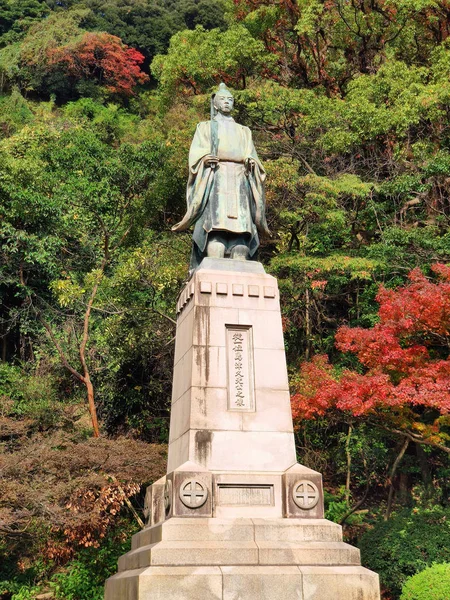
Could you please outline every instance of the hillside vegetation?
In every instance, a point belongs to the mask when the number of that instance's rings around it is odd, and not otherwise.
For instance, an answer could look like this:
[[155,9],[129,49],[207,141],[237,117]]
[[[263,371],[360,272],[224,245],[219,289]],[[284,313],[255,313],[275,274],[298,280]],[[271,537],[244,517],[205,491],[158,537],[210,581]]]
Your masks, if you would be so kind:
[[235,92],[236,120],[250,127],[267,173],[267,214],[271,236],[262,241],[258,260],[279,279],[299,462],[325,473],[327,517],[344,524],[347,538],[362,547],[364,564],[379,571],[386,600],[399,599],[405,579],[433,564],[450,562],[446,540],[449,518],[450,300],[450,2],[443,0],[0,0],[0,600],[27,600],[46,594],[68,600],[101,599],[103,584],[142,518],[144,487],[165,472],[177,296],[187,277],[191,235],[172,235],[169,229],[184,215],[188,149],[197,123],[209,117],[209,95],[222,80]]

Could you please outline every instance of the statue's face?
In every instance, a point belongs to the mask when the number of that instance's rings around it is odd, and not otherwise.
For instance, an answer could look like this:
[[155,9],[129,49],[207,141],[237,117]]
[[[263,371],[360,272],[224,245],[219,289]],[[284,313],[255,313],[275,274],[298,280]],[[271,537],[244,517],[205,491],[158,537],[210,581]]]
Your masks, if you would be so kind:
[[224,114],[229,114],[233,110],[234,104],[234,98],[229,94],[217,93],[214,98],[214,105],[216,109],[220,112]]

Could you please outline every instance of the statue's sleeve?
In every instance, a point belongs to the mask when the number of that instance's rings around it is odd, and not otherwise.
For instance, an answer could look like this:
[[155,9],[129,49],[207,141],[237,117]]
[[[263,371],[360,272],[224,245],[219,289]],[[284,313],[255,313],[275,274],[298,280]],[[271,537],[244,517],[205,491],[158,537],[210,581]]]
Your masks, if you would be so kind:
[[182,221],[172,227],[172,231],[185,231],[199,219],[207,202],[211,188],[214,175],[214,170],[205,164],[205,157],[211,153],[210,146],[210,122],[203,122],[198,125],[190,148],[189,157],[189,175],[186,192],[187,206],[187,211]]
[[191,172],[196,169],[200,160],[211,153],[210,128],[210,122],[203,122],[198,124],[191,145],[189,153],[189,167]]
[[254,171],[248,174],[248,178],[254,203],[253,206],[254,218],[255,224],[260,232],[270,235],[265,215],[265,185],[266,173],[254,146],[251,132],[249,128],[245,128],[246,132],[246,158],[252,158],[255,162],[255,167]]

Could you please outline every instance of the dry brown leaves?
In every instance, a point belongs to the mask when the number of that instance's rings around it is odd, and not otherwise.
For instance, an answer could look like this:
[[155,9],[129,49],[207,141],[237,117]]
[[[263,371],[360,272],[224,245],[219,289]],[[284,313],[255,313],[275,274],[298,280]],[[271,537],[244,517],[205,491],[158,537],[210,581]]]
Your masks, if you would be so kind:
[[[36,434],[30,439],[23,440],[15,452],[0,451],[0,535],[6,535],[12,540],[32,535],[32,531],[45,530],[50,533],[43,549],[48,558],[61,562],[66,561],[77,546],[97,546],[121,510],[126,500],[137,495],[142,486],[162,476],[165,471],[166,447],[162,445],[153,445],[123,437],[116,439],[105,438],[80,440],[60,431],[49,435]],[[136,509],[141,512],[142,506]]]

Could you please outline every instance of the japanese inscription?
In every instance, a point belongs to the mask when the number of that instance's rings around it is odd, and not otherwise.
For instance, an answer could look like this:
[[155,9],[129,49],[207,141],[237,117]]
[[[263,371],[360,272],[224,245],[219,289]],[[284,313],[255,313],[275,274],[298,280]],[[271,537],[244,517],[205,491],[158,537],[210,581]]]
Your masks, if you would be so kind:
[[227,326],[227,349],[228,371],[228,410],[255,411],[254,394],[253,352],[252,339],[252,332],[251,327],[247,327]]

